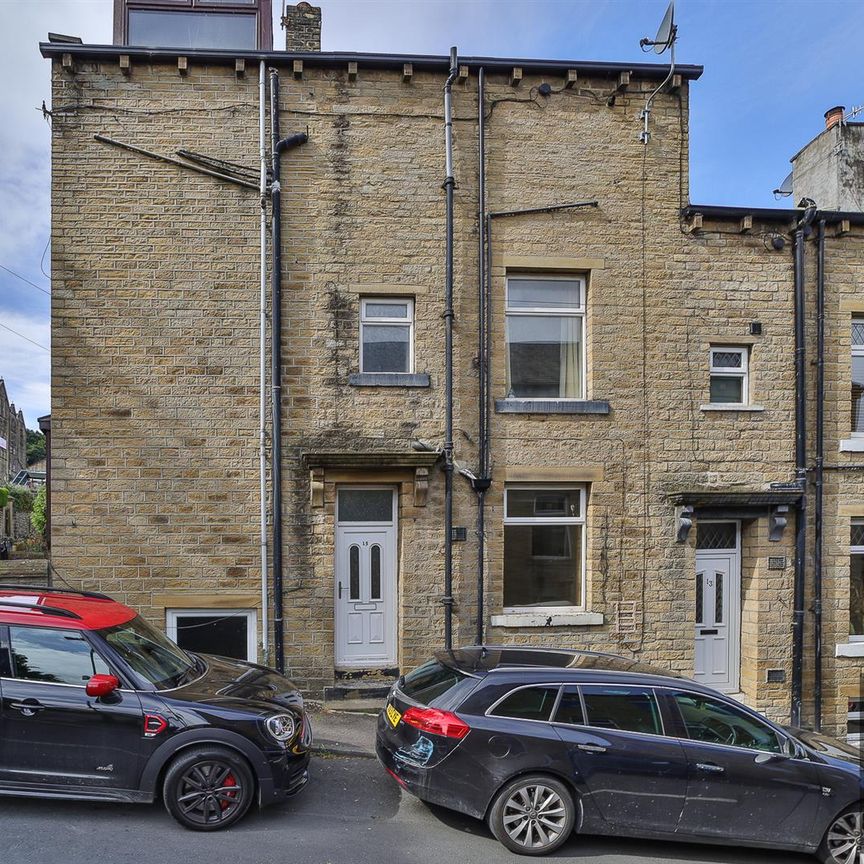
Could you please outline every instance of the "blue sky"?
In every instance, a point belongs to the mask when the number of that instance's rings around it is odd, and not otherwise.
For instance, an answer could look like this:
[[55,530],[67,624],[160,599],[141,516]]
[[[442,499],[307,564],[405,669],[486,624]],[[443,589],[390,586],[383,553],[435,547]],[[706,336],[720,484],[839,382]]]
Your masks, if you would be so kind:
[[[864,105],[864,76],[860,73],[864,33],[864,2],[853,0],[678,0],[679,62],[705,65],[705,74],[691,89],[691,200],[698,203],[791,206],[791,201],[775,201],[772,192],[789,171],[789,158],[823,128],[823,112],[835,104]],[[48,350],[50,336],[48,295],[50,254],[40,266],[49,231],[50,130],[37,109],[45,99],[50,104],[48,63],[40,58],[37,43],[51,31],[79,35],[88,43],[110,43],[112,0],[0,0],[0,61],[5,84],[0,107],[0,264],[37,285],[38,289],[0,268],[0,323],[17,331],[32,343],[0,327],[0,372],[11,398],[23,409],[29,426],[50,410]],[[323,49],[445,54],[453,43],[465,54],[636,62],[652,58],[639,50],[639,38],[654,35],[667,0],[425,0],[323,0]]]

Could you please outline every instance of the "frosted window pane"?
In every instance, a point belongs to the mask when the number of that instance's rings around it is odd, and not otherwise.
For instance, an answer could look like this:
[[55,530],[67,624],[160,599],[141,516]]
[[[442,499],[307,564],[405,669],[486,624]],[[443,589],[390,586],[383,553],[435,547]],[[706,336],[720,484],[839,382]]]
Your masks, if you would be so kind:
[[356,545],[351,545],[349,552],[349,562],[350,580],[349,599],[353,601],[360,600],[360,578],[359,547]]
[[381,547],[377,544],[372,546],[370,551],[371,559],[371,600],[378,600],[382,599],[381,592]]
[[340,522],[392,522],[392,492],[388,490],[354,490],[346,489],[339,492],[338,518]]

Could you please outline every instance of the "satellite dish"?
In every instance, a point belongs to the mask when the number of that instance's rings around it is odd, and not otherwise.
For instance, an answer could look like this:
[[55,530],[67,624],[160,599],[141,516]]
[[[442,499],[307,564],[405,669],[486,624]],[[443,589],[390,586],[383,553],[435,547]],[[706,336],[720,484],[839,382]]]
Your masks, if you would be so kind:
[[653,47],[654,52],[658,54],[662,54],[674,44],[677,34],[677,27],[674,22],[674,0],[671,0],[656,35],[653,41],[646,38],[640,39],[640,46],[644,49],[649,46]]
[[774,198],[787,197],[793,195],[793,175],[791,171],[777,189],[773,190]]

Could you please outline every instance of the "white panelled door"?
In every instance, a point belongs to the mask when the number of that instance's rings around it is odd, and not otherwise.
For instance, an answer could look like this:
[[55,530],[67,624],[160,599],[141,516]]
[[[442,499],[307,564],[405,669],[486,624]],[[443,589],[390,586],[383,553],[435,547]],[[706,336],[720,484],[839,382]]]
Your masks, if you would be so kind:
[[695,680],[724,692],[738,692],[740,685],[740,641],[741,595],[739,525],[734,522],[706,522],[697,524],[695,635]]
[[338,491],[335,560],[335,658],[337,666],[363,668],[396,665],[396,527],[394,507],[394,493],[392,489],[363,489],[347,487]]

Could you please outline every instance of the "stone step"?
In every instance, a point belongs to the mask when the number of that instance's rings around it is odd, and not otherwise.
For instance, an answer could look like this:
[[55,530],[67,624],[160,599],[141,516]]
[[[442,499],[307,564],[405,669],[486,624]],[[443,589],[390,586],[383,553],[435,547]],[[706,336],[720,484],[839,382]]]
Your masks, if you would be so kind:
[[395,680],[395,678],[391,680],[377,678],[373,680],[345,680],[339,681],[331,687],[324,687],[324,702],[333,703],[352,700],[378,700],[379,704],[386,696]]

